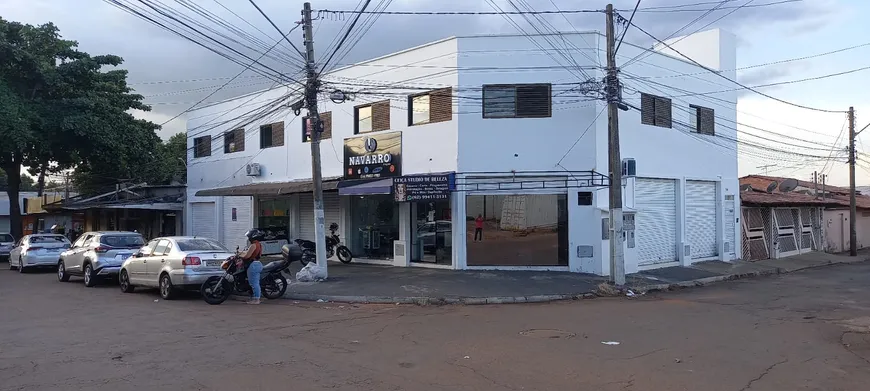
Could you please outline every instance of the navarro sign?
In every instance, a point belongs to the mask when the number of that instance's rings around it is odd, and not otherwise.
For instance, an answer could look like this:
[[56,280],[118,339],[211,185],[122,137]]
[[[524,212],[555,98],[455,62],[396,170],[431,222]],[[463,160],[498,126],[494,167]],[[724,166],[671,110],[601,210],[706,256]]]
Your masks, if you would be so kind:
[[344,144],[344,179],[370,179],[394,177],[401,176],[401,132],[390,132],[392,133],[375,134],[345,139]]

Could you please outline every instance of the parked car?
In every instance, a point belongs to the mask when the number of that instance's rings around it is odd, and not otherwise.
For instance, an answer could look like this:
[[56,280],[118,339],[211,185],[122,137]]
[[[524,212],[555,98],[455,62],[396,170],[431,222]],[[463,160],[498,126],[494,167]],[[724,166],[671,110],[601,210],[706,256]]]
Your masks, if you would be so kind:
[[215,240],[201,237],[160,237],[152,240],[122,264],[119,276],[119,283],[123,292],[130,293],[138,286],[159,288],[160,296],[166,300],[173,299],[179,290],[198,290],[209,277],[223,275],[221,263],[235,254]]
[[10,270],[17,269],[21,274],[32,268],[48,267],[52,268],[56,267],[58,258],[62,252],[70,248],[70,243],[68,239],[62,235],[52,234],[33,234],[24,236],[15,246],[10,252],[9,259],[9,266]]
[[117,278],[123,262],[145,244],[143,237],[139,233],[131,232],[86,232],[77,239],[70,249],[60,254],[59,259],[55,259],[57,266],[57,277],[60,282],[67,282],[71,276],[83,276],[85,286],[92,287],[102,279]]
[[15,239],[11,234],[7,233],[0,233],[0,260],[4,260],[9,261],[9,256],[11,251],[15,244]]

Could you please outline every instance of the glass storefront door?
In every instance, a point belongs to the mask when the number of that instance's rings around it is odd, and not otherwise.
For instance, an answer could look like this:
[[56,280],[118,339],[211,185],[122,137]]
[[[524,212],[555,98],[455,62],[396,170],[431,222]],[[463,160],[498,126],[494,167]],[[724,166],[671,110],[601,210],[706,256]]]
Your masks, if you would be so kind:
[[411,215],[414,240],[412,244],[412,261],[448,265],[452,264],[452,224],[450,204],[449,200],[431,202],[416,202],[411,209],[417,211]]
[[290,220],[289,216],[290,202],[288,198],[282,199],[268,199],[259,201],[258,228],[262,230],[266,233],[266,237],[263,243],[263,254],[279,254],[282,246],[288,243],[290,228]]
[[349,234],[354,238],[351,242],[351,250],[355,257],[374,259],[393,259],[393,242],[399,239],[399,205],[391,195],[367,195],[365,196],[352,196],[350,200],[351,216],[351,224]]

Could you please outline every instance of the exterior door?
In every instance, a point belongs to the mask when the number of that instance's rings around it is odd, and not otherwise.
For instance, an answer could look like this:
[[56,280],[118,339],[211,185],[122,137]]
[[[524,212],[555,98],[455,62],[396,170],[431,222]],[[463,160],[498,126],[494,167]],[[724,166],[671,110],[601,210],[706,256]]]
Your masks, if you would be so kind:
[[676,184],[674,179],[637,178],[635,186],[636,224],[636,239],[639,261],[639,266],[649,266],[677,261],[676,244]]
[[84,253],[87,252],[89,246],[96,234],[89,233],[84,235],[76,241],[76,246],[71,251],[69,255],[64,260],[65,267],[68,273],[79,274],[83,273],[82,267],[84,260]]
[[245,248],[247,244],[245,233],[253,227],[252,216],[253,214],[252,201],[251,197],[224,197],[222,217],[223,219],[223,234],[221,241],[228,249],[235,249],[236,247]]
[[729,195],[726,198],[724,206],[725,231],[725,242],[726,242],[724,250],[726,254],[737,253],[736,249],[738,245],[736,242],[736,233],[737,221],[736,212],[737,206],[734,197]]
[[785,208],[778,208],[774,210],[775,230],[775,238],[777,245],[777,258],[781,257],[785,257],[800,254],[799,239],[800,230],[799,215],[797,209]]
[[145,264],[145,284],[157,285],[159,275],[167,261],[167,258],[171,249],[171,244],[169,240],[165,239],[161,239],[156,246],[151,256],[147,260]]
[[299,196],[299,228],[300,226],[299,238],[307,240],[315,240],[315,236],[313,202],[313,195],[310,193],[301,193]]
[[145,282],[146,265],[159,241],[158,239],[154,239],[140,249],[141,255],[131,259],[126,268],[131,282],[137,285],[144,284]]
[[193,236],[209,238],[218,240],[217,224],[215,215],[216,208],[214,202],[198,202],[194,203],[191,203],[191,231]]
[[715,257],[718,255],[717,226],[717,210],[716,183],[707,181],[686,181],[686,215],[685,236],[690,248],[691,259],[699,259]]

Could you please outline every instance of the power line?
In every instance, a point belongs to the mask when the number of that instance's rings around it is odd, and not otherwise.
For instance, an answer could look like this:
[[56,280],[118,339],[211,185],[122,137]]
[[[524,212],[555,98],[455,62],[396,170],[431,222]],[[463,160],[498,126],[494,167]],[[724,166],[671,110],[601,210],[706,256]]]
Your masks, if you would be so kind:
[[480,11],[368,11],[346,10],[335,10],[324,9],[316,10],[318,16],[329,14],[335,15],[354,14],[391,15],[537,15],[560,14],[573,14],[596,13],[603,13],[603,10],[593,10],[589,9],[583,10],[556,10],[534,11],[498,11],[494,12]]
[[700,67],[743,88],[770,99],[792,106],[809,110],[830,113],[843,113],[846,111],[838,110],[831,110],[816,108],[798,104],[781,99],[759,91],[745,85],[729,78],[726,76],[699,63],[690,57],[687,56],[670,45],[660,40],[632,22],[633,26],[643,33],[676,53],[687,60]]
[[371,0],[366,0],[361,9],[361,12],[356,14],[356,15],[349,27],[347,29],[335,48],[327,59],[322,67],[320,72],[324,71],[337,52],[339,51],[353,29],[356,25],[362,15],[362,12],[364,12],[371,2]]
[[614,51],[614,56],[617,54],[622,42],[627,34],[628,30],[628,27],[631,23],[636,13],[641,2],[641,0],[638,0],[631,14],[629,19],[625,30],[620,38],[618,43]]
[[[254,0],[248,0],[260,13],[276,30],[281,35],[281,30],[263,10],[258,6]],[[291,46],[301,57],[304,57],[300,49],[291,41],[287,38],[287,34],[282,34],[282,38],[288,42]],[[297,28],[299,25],[297,23]]]
[[[647,13],[664,13],[687,12],[705,12],[710,10],[706,8],[696,9],[685,9],[683,8],[705,5],[710,5],[720,3],[720,1],[709,1],[700,3],[677,5],[665,6],[647,7],[638,9],[638,12]],[[718,7],[719,10],[739,8],[753,8],[771,6],[792,3],[801,2],[804,0],[780,0],[768,3],[751,5],[745,7],[737,6],[728,6]],[[737,1],[739,0],[725,0],[725,3]],[[616,10],[621,12],[628,10]]]

